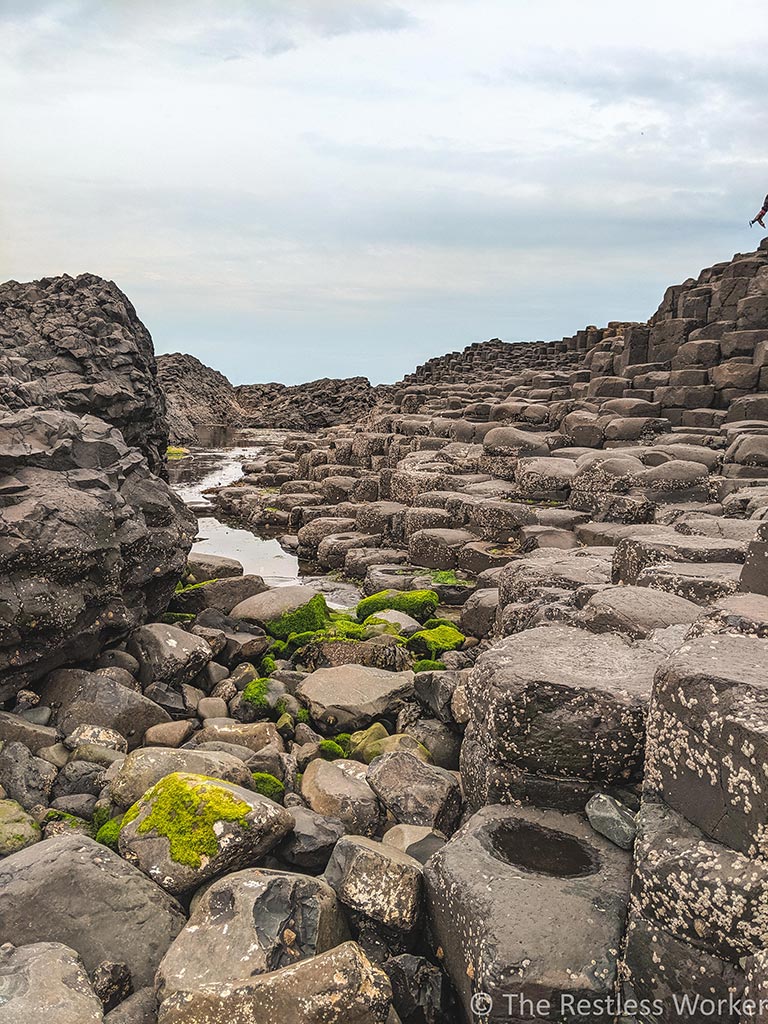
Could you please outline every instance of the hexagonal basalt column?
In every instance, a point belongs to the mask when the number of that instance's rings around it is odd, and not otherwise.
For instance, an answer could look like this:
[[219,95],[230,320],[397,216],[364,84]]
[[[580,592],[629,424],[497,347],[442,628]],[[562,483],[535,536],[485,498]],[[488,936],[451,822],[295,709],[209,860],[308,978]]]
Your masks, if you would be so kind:
[[630,872],[630,856],[591,830],[582,817],[531,808],[513,808],[496,805],[483,808],[426,864],[427,902],[437,952],[458,991],[468,1021],[474,1020],[472,1010],[487,994],[493,1007],[487,1021],[525,1021],[543,1018],[585,1021],[607,1019],[598,1004],[613,995],[617,977],[616,964],[624,927]]

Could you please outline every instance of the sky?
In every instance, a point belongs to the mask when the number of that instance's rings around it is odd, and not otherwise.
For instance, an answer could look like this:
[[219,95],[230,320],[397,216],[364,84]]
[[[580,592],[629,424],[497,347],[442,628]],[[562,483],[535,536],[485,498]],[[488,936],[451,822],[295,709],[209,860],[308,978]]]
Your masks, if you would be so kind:
[[746,227],[768,191],[768,66],[761,47],[768,35],[766,0],[732,0],[728,11],[709,0],[287,0],[0,0],[0,281],[89,272],[117,281],[151,331],[157,352],[188,351],[238,383],[366,375],[376,382],[397,380],[427,358],[496,336],[509,341],[560,338],[590,324],[649,317],[667,286],[695,275],[704,267],[755,248],[760,236]]

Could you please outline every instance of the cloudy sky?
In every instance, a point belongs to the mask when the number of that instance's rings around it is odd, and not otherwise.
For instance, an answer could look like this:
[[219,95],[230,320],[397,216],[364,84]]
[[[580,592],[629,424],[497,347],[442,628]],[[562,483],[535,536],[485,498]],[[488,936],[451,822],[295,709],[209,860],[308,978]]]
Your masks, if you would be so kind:
[[151,329],[158,352],[186,350],[240,382],[367,374],[375,381],[394,381],[426,358],[490,337],[518,340],[559,338],[589,323],[648,317],[666,286],[758,243],[746,225],[768,189],[766,0],[733,0],[729,10],[704,0],[243,0],[0,0],[0,281],[88,271],[116,280]]

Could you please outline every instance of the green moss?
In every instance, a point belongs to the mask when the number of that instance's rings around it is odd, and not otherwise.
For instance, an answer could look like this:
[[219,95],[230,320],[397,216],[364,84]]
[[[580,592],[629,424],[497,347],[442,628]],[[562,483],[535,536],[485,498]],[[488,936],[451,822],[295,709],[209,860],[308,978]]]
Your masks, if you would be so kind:
[[98,832],[102,825],[106,824],[110,819],[111,815],[109,807],[105,806],[102,806],[95,809],[92,820],[92,824],[95,832]]
[[285,641],[279,640],[275,640],[269,650],[269,654],[267,656],[276,659],[284,657],[288,649],[288,645]]
[[413,666],[413,671],[416,673],[430,671],[434,671],[445,670],[445,664],[440,660],[422,659],[415,662]]
[[193,621],[197,616],[193,613],[164,612],[160,617],[160,621],[168,625],[175,625],[179,623]]
[[123,818],[121,817],[110,819],[100,826],[95,835],[96,841],[116,851],[118,850],[118,839]]
[[347,733],[340,733],[334,737],[335,742],[341,747],[344,752],[345,758],[349,754],[351,746],[351,734]]
[[434,628],[422,630],[412,635],[409,639],[407,645],[408,649],[420,656],[435,659],[442,653],[455,650],[463,644],[466,638],[458,629],[451,625],[441,625]]
[[167,446],[165,454],[167,461],[176,461],[184,458],[189,454],[188,449],[183,447]]
[[269,676],[277,669],[276,660],[269,654],[263,657],[260,664],[260,671],[263,676]]
[[285,786],[281,781],[271,774],[264,772],[253,772],[254,787],[254,791],[278,803],[282,802],[285,794]]
[[321,741],[319,745],[320,755],[323,759],[330,761],[345,757],[345,751],[338,743],[330,739],[326,739]]
[[309,724],[310,722],[310,715],[308,709],[304,708],[300,708],[296,715],[296,723]]
[[455,622],[444,618],[429,618],[423,625],[423,629],[430,630],[442,626],[447,626],[451,628],[456,628]]
[[221,781],[210,777],[176,772],[163,778],[126,812],[122,822],[121,829],[136,818],[140,812],[148,808],[148,813],[138,826],[139,835],[154,832],[169,840],[169,855],[174,862],[197,868],[201,867],[203,857],[213,858],[219,851],[219,844],[214,829],[215,823],[223,821],[234,822],[246,829],[250,827],[247,817],[249,806],[222,787]]
[[431,578],[434,583],[439,585],[469,587],[475,585],[470,581],[464,578],[459,577],[454,570],[448,570],[446,571],[434,571],[430,573]]
[[206,586],[211,583],[217,582],[217,579],[212,579],[188,584],[179,581],[176,585],[175,590],[175,594],[182,594],[191,592]]
[[288,612],[266,624],[267,631],[274,637],[280,640],[287,640],[291,635],[317,631],[323,628],[329,620],[329,614],[325,599],[322,594],[317,594],[304,605],[292,612]]
[[259,678],[250,682],[242,692],[241,700],[256,709],[266,711],[270,709],[270,704],[267,696],[269,684],[269,680],[265,678]]
[[385,590],[361,600],[357,606],[357,615],[358,621],[362,622],[375,613],[387,609],[395,610],[407,614],[421,622],[433,615],[439,605],[439,597],[433,590],[398,591],[392,590]]

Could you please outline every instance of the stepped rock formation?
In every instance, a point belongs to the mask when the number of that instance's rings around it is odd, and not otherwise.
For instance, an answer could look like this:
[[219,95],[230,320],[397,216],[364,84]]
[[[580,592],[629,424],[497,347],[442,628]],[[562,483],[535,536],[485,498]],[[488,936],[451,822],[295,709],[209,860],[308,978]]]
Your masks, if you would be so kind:
[[[415,699],[399,710],[394,734],[376,742],[425,745],[449,768],[457,747],[469,821],[444,845],[431,835],[425,880],[436,958],[448,971],[469,1022],[476,992],[488,993],[500,1013],[488,1019],[602,1019],[598,1004],[618,991],[660,1004],[655,1019],[677,1020],[674,996],[708,1000],[696,1020],[736,1021],[730,1000],[766,991],[768,924],[761,909],[768,889],[765,819],[768,711],[768,240],[755,253],[740,254],[669,290],[647,324],[617,322],[553,342],[509,345],[497,340],[430,360],[384,395],[366,421],[293,438],[246,465],[244,479],[219,491],[218,503],[256,529],[284,530],[283,544],[325,571],[342,571],[394,617],[406,643],[436,659],[416,674]],[[409,825],[433,823],[439,806],[436,783],[428,816],[402,775],[402,792],[385,796],[388,808],[409,806]],[[426,641],[406,613],[433,590],[443,606]],[[341,672],[332,642],[313,650],[313,672]],[[346,641],[343,661],[371,665],[369,644]],[[515,1013],[505,1001],[542,998],[552,1009]],[[563,996],[594,1008],[569,1014]]]
[[[768,992],[768,242],[669,290],[647,324],[616,322],[553,342],[512,345],[496,340],[430,360],[392,388],[371,389],[364,380],[234,389],[186,357],[171,356],[166,377],[179,390],[198,371],[200,397],[174,408],[197,433],[217,404],[300,426],[259,446],[238,480],[213,494],[214,508],[271,537],[312,564],[312,578],[275,588],[228,557],[190,556],[181,588],[174,589],[193,523],[112,424],[59,409],[22,408],[0,416],[0,783],[0,882],[12,904],[3,955],[27,979],[41,977],[61,1020],[143,1021],[170,1024],[234,1019],[315,1024],[474,1024],[475,1020],[604,1024],[607,1020],[744,1024],[765,1016],[740,1000]],[[363,592],[351,609],[328,608],[340,574]],[[13,991],[17,1019],[39,1016],[39,987]],[[91,914],[91,891],[106,914]]]
[[163,470],[168,434],[163,393],[158,384],[152,339],[129,300],[114,283],[87,273],[74,278],[67,275],[26,283],[10,281],[0,285],[0,409],[13,411],[35,406],[97,416],[121,430],[127,443],[141,449],[154,473]]

